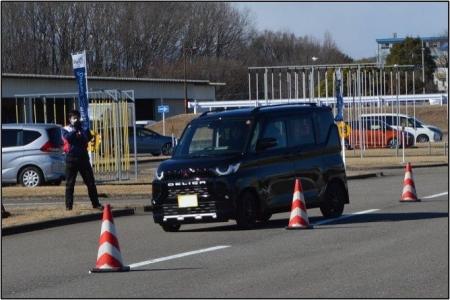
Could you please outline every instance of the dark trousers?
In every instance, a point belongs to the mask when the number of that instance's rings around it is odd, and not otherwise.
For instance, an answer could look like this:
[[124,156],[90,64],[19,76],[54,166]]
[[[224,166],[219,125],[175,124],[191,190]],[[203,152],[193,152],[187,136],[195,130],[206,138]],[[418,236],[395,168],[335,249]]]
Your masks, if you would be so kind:
[[83,158],[79,158],[67,157],[66,162],[66,167],[65,171],[66,177],[66,184],[65,199],[66,207],[72,208],[73,204],[74,184],[75,186],[76,179],[78,172],[80,173],[86,186],[87,186],[89,196],[93,206],[99,205],[97,190],[94,177],[92,168],[89,161],[89,157]]

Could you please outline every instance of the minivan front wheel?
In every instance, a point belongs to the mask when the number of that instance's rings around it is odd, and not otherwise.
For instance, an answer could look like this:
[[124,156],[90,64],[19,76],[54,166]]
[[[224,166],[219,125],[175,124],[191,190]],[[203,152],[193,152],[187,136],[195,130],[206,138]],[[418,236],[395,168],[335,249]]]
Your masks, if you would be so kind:
[[172,149],[171,143],[167,143],[163,145],[161,149],[162,154],[166,156],[171,155]]
[[245,193],[238,199],[236,215],[236,222],[239,229],[249,229],[255,226],[257,214],[256,199],[250,192]]
[[165,232],[175,232],[179,231],[179,230],[181,226],[179,223],[164,223],[160,225]]
[[320,208],[322,215],[326,218],[334,218],[338,217],[342,215],[345,203],[345,191],[343,187],[339,184],[333,181],[327,188],[325,194],[325,201],[321,204]]
[[41,171],[36,167],[28,166],[30,167],[25,167],[20,173],[19,177],[19,181],[23,186],[28,187],[35,187],[41,185],[43,182],[43,177]]
[[427,135],[422,134],[417,137],[417,142],[420,143],[424,143],[429,141],[429,139]]

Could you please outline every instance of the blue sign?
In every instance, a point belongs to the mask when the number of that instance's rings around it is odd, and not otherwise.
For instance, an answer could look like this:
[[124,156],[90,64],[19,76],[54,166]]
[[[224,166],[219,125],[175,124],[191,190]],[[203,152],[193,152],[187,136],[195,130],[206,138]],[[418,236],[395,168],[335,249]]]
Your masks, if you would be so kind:
[[82,53],[72,55],[73,63],[73,68],[75,77],[77,82],[79,95],[78,96],[79,105],[82,125],[83,130],[89,130],[88,100],[87,89],[87,82],[86,59],[86,54],[84,50]]
[[167,105],[161,105],[159,106],[158,107],[158,113],[168,113],[169,111],[169,106]]
[[343,121],[343,120],[344,100],[341,94],[341,82],[342,84],[341,70],[340,69],[336,70],[336,91],[337,109],[337,113],[335,117],[335,121]]

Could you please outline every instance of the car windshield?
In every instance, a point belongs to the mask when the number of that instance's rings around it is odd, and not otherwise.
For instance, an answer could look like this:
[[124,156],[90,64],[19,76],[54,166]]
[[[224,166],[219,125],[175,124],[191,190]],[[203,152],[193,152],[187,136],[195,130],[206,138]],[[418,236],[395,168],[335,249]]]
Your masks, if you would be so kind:
[[252,126],[252,120],[246,119],[217,119],[206,122],[196,122],[189,124],[178,145],[175,150],[174,157],[198,157],[215,156],[237,154],[243,152]]

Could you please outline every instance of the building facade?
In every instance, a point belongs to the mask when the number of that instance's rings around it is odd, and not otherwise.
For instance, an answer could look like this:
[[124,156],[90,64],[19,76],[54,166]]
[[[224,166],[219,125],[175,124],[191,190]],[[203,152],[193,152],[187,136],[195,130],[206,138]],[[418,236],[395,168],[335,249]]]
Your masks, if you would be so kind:
[[[88,80],[88,91],[109,90],[133,90],[135,99],[136,120],[161,120],[162,115],[158,113],[158,105],[165,105],[170,107],[166,117],[184,113],[185,84],[188,101],[216,101],[216,87],[225,84],[211,82],[207,80],[160,79],[144,78],[126,78],[90,76]],[[22,116],[22,110],[31,109],[30,104],[36,110],[37,120],[43,120],[43,113],[49,114],[49,121],[53,118],[53,122],[60,124],[65,121],[61,118],[63,110],[74,107],[77,100],[77,86],[74,76],[57,75],[9,74],[3,73],[2,78],[2,97],[1,101],[2,115],[2,123],[16,122],[18,115]],[[43,109],[46,104],[49,109]]]
[[[445,37],[419,37],[423,42],[424,47],[429,48],[432,56],[436,62],[441,56],[447,54],[448,50],[448,39]],[[376,39],[377,45],[377,63],[380,65],[384,65],[392,47],[396,44],[402,43],[406,38],[399,38],[395,33],[393,38],[386,38]]]

